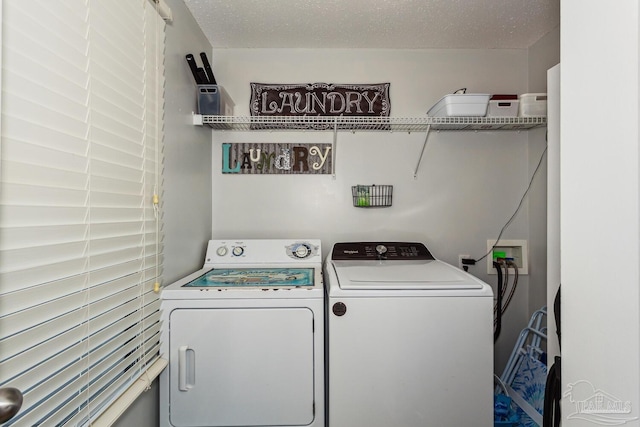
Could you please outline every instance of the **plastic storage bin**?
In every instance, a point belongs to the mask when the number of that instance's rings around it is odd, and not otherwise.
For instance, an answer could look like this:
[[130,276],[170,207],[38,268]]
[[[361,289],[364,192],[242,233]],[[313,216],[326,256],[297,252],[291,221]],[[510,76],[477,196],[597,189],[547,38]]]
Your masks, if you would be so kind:
[[517,95],[493,95],[489,101],[489,104],[487,114],[488,117],[516,117],[518,114],[519,101]]
[[197,85],[197,99],[198,113],[202,115],[217,115],[232,116],[233,112],[234,104],[229,96],[222,86],[216,85]]
[[489,94],[468,94],[449,94],[440,99],[427,113],[428,116],[435,117],[482,117],[486,115],[490,96]]
[[547,93],[532,93],[530,94],[524,94],[520,95],[519,116],[524,117],[543,116],[547,115]]

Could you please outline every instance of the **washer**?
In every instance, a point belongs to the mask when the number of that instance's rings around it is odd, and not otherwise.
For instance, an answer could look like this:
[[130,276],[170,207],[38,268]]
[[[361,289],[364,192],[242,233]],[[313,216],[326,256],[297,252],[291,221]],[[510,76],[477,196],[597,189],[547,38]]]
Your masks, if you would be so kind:
[[161,427],[268,426],[324,426],[324,295],[322,271],[321,245],[318,239],[300,240],[213,240],[209,242],[204,265],[202,269],[166,287],[162,292],[161,353],[170,360],[160,379]]
[[483,282],[457,268],[435,259],[423,244],[407,242],[355,242],[335,244],[325,263],[325,276],[327,283],[327,389],[328,393],[327,420],[330,427],[446,426],[465,427],[493,427],[493,301],[491,288]]

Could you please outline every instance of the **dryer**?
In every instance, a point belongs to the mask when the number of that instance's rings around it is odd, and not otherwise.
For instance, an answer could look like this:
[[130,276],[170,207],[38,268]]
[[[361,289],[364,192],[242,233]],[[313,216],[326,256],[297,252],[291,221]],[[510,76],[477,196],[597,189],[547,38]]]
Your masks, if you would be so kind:
[[320,240],[276,240],[213,240],[208,242],[204,268],[162,289],[161,353],[170,360],[160,379],[160,418],[162,427],[301,426],[324,427],[324,297]]
[[411,242],[354,242],[335,244],[325,263],[327,302],[327,422],[329,427],[386,427],[390,426],[419,427],[429,426],[488,427],[493,426],[493,298],[490,286],[457,268],[435,259],[423,244]]

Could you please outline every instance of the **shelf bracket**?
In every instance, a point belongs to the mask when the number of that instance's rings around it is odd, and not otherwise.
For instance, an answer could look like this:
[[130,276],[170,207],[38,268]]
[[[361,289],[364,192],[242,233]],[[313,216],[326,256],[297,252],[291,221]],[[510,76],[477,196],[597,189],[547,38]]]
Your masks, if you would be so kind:
[[417,175],[424,153],[428,140],[431,128],[431,125],[429,124],[426,129],[426,133],[421,152],[419,158],[418,157],[418,162],[415,168],[414,173],[414,179],[417,179]]

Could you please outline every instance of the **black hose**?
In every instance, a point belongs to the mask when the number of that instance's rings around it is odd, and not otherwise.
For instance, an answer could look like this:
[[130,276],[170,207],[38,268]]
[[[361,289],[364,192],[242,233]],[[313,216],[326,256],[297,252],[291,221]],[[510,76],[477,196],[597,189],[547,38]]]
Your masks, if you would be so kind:
[[498,309],[496,313],[496,323],[494,333],[494,343],[496,342],[499,336],[501,331],[502,313],[502,288],[503,286],[502,279],[503,281],[501,265],[495,261],[493,263],[494,268],[497,270],[498,281],[497,286],[497,304]]
[[512,287],[510,292],[505,302],[504,303],[503,313],[509,305],[515,293],[518,282],[519,275],[518,266],[512,261],[507,261],[507,266],[506,268],[512,267],[514,270],[514,277]]
[[[502,277],[502,289],[501,296],[503,302],[505,300],[505,296],[509,287],[509,272],[508,267],[505,266],[504,261],[500,261],[496,263],[498,263],[500,267],[504,266],[504,273]],[[497,320],[496,314],[498,310],[501,310],[503,314],[506,309],[507,304],[505,301],[505,308],[501,307],[496,304],[494,307],[494,326]],[[502,271],[502,268],[498,268],[499,271]]]

